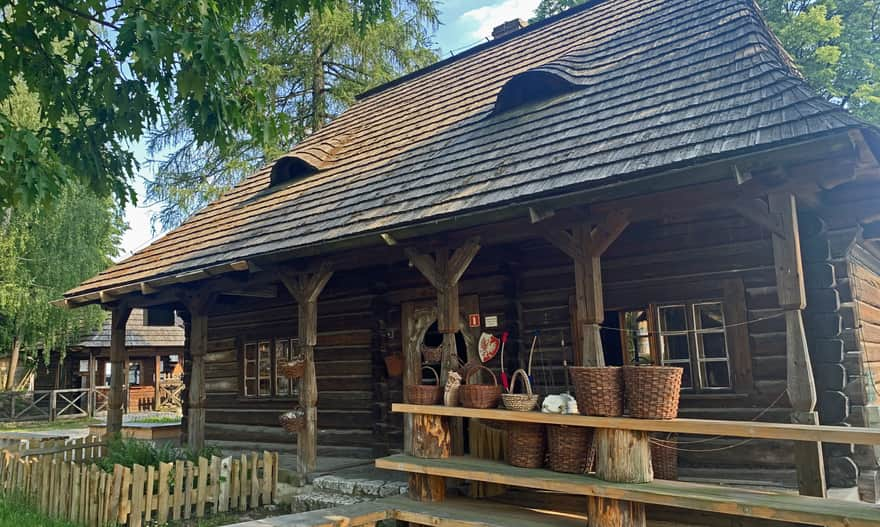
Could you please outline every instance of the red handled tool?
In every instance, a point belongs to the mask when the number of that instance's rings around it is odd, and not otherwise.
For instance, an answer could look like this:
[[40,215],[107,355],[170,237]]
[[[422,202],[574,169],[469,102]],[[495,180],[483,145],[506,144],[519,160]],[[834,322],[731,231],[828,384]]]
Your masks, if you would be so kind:
[[509,334],[508,332],[503,332],[501,338],[501,379],[503,388],[507,391],[509,391],[509,380],[505,370],[504,357],[504,350]]

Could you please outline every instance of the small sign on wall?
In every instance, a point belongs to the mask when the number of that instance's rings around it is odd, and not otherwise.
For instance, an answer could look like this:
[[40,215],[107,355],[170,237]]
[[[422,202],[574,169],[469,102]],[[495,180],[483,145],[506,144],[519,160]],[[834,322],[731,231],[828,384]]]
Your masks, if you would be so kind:
[[468,315],[468,321],[469,327],[474,328],[480,327],[480,318],[481,320],[480,314],[476,313],[478,314],[472,314]]
[[486,316],[484,320],[484,326],[487,328],[496,328],[499,326],[499,322],[497,314],[492,316]]

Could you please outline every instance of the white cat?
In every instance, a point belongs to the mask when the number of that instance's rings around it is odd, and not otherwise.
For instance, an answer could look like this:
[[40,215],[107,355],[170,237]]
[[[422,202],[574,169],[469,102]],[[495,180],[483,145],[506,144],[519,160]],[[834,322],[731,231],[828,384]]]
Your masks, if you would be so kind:
[[556,395],[549,395],[544,398],[541,411],[545,413],[572,414],[578,414],[577,402],[574,397],[567,393]]

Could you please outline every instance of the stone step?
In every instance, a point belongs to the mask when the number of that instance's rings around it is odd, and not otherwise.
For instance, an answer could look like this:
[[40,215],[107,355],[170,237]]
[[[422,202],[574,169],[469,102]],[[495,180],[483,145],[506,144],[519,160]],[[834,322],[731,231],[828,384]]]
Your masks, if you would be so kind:
[[316,477],[312,482],[314,489],[325,492],[340,494],[345,496],[375,498],[384,497],[406,493],[408,484],[404,481],[390,481],[346,478],[330,475]]
[[370,501],[372,498],[352,496],[336,493],[310,489],[292,496],[291,501],[291,512],[296,513],[307,512],[315,510],[331,508],[352,505],[366,501]]

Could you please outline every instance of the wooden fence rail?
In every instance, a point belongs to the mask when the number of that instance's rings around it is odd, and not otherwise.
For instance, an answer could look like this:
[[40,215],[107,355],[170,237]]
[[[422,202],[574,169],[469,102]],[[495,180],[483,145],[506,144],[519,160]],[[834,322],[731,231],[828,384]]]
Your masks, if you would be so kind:
[[200,457],[196,462],[179,460],[173,463],[162,463],[158,467],[135,465],[132,469],[115,464],[111,474],[86,461],[75,460],[87,450],[92,453],[103,448],[103,444],[83,443],[74,446],[65,444],[64,450],[49,452],[52,448],[18,452],[4,451],[0,457],[0,491],[24,493],[44,514],[91,527],[103,527],[107,525],[124,525],[138,527],[154,522],[161,525],[170,520],[199,518],[219,512],[248,510],[273,503],[277,492],[278,454],[270,452],[243,454],[233,457]]
[[[68,389],[0,392],[0,421],[54,421],[58,419],[80,417],[94,417],[97,412],[106,411],[107,403],[107,387],[100,386],[93,388],[76,388]],[[128,398],[126,394],[126,411]]]

